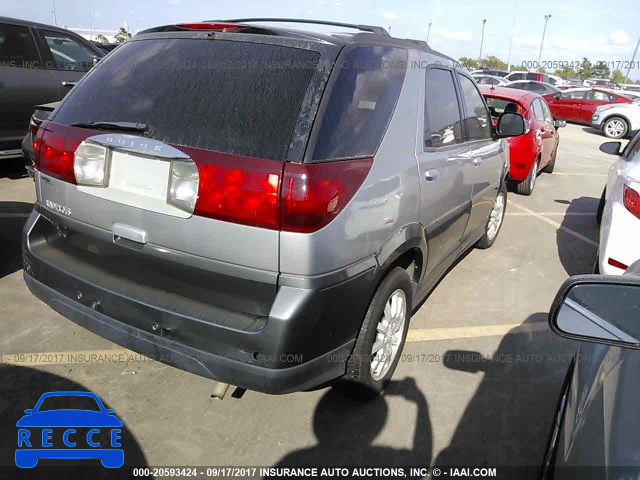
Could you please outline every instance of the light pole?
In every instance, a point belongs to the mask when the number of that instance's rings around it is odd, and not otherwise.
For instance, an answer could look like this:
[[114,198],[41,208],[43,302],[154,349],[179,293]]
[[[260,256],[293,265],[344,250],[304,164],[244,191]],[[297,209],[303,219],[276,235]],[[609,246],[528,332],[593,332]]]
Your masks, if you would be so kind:
[[427,36],[426,41],[428,45],[430,33],[432,24],[432,22],[429,22],[428,27],[428,28]]
[[513,36],[515,31],[516,17],[517,12],[518,0],[515,0],[515,4],[514,11],[512,27],[509,47],[507,63],[508,67],[508,72],[511,72],[511,67],[510,60],[512,49]]
[[545,19],[545,23],[540,47],[538,60],[537,64],[538,66],[538,70],[540,69],[540,65],[542,52],[544,40],[546,32],[547,24],[548,20],[553,16],[549,14],[544,16]]
[[483,19],[482,22],[482,30],[480,47],[479,60],[480,65],[481,67],[482,59],[482,53],[483,45],[484,33],[485,29],[486,19]]
[[636,55],[640,46],[640,38],[639,38],[634,51],[632,59],[625,78],[627,83],[629,82],[629,76],[631,68],[635,63],[635,61]]
[[55,5],[55,0],[52,0],[52,10],[54,18],[54,23],[57,27],[57,19]]

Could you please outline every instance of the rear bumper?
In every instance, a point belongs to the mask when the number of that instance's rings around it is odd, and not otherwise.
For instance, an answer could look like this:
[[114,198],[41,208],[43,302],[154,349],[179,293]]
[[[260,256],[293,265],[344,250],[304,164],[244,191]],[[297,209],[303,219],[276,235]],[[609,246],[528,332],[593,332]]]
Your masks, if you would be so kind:
[[[95,267],[102,257],[71,256],[73,239],[58,238],[53,221],[34,209],[23,232],[24,279],[31,292],[63,316],[106,339],[159,361],[208,378],[253,390],[274,394],[288,393],[313,388],[342,376],[346,370],[346,361],[352,350],[375,283],[375,268],[368,268],[353,275],[353,265],[348,278],[343,271],[333,285],[319,285],[317,279],[306,279],[297,287],[280,285],[267,317],[254,316],[181,296],[171,299],[171,285],[130,285],[125,277],[121,278],[122,288],[114,283],[110,273]],[[131,263],[148,262],[145,256],[131,254]]]

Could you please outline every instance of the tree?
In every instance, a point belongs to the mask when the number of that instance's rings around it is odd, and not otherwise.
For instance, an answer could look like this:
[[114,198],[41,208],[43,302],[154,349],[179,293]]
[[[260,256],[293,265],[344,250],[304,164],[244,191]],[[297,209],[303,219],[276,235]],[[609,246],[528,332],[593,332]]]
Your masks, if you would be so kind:
[[575,78],[578,77],[578,73],[570,66],[565,66],[561,68],[556,70],[555,70],[554,74],[561,77],[565,79]]
[[621,84],[626,83],[626,78],[622,71],[619,69],[615,69],[612,74],[611,79],[614,84]]
[[480,61],[481,65],[486,68],[497,70],[507,70],[508,64],[495,56],[491,55]]
[[132,38],[132,34],[123,27],[120,27],[119,31],[118,32],[114,37],[115,42],[118,43],[123,43]]
[[611,74],[610,70],[606,63],[602,62],[598,62],[592,67],[593,76],[597,78],[609,78]]
[[527,71],[527,69],[525,66],[521,65],[511,65],[511,71]]
[[104,35],[100,34],[98,34],[95,38],[96,41],[100,43],[109,43],[109,41]]
[[461,65],[469,70],[477,69],[479,65],[477,60],[467,57],[460,57],[459,61]]
[[578,73],[583,80],[589,78],[593,77],[593,73],[592,69],[593,67],[590,61],[585,57],[583,57],[583,60],[578,70]]

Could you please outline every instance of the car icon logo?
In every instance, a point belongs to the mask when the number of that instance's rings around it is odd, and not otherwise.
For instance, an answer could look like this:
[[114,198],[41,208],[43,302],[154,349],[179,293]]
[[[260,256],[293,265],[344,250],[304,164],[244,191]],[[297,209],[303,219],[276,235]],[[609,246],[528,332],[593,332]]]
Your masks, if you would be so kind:
[[115,415],[113,409],[106,409],[99,398],[95,393],[83,391],[60,391],[46,393],[41,396],[34,408],[25,410],[25,414],[16,424],[17,430],[17,448],[15,452],[15,464],[21,468],[34,468],[40,459],[100,459],[103,466],[107,468],[120,468],[124,462],[124,452],[121,446],[121,431],[123,424]]

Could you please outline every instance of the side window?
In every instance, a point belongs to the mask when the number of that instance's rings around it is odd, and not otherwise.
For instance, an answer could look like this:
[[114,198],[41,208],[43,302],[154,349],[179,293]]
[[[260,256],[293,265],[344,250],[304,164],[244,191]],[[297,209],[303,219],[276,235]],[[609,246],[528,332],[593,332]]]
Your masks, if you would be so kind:
[[637,134],[633,139],[629,141],[623,152],[622,157],[626,159],[632,159],[640,150],[640,134]]
[[543,122],[545,121],[544,116],[540,102],[537,98],[532,103],[532,110],[534,115],[536,119]]
[[594,91],[593,94],[593,98],[591,99],[598,101],[609,101],[609,95],[606,94],[602,92]]
[[11,67],[34,68],[39,68],[40,64],[40,60],[35,42],[28,27],[6,24],[0,24],[0,66]]
[[482,98],[476,87],[468,77],[462,75],[458,75],[462,89],[463,102],[466,112],[466,116],[464,120],[467,132],[468,140],[481,140],[491,138],[491,123],[488,111]]
[[540,104],[541,104],[544,116],[545,122],[550,123],[548,124],[553,124],[553,116],[548,105],[545,100],[540,100]]
[[45,30],[41,31],[47,45],[50,50],[53,62],[53,68],[57,70],[88,71],[93,65],[94,59],[99,58],[97,54],[74,38],[63,33]]
[[570,92],[565,92],[561,94],[561,98],[564,99],[583,99],[586,92],[582,91],[568,91]]
[[522,73],[518,73],[511,75],[509,78],[510,81],[515,81],[524,79],[526,74]]
[[425,147],[437,147],[463,143],[460,114],[453,76],[451,71],[437,68],[431,68],[426,71],[425,101],[426,105],[424,143]]

